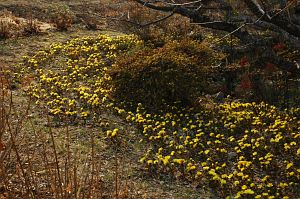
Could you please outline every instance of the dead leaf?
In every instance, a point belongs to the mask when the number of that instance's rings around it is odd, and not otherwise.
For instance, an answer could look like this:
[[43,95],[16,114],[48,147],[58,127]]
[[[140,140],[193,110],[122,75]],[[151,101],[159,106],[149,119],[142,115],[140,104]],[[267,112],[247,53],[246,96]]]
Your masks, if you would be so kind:
[[3,142],[0,140],[0,151],[4,151],[6,148]]
[[66,188],[66,192],[70,194],[71,192],[72,194],[72,184],[70,182],[69,184]]

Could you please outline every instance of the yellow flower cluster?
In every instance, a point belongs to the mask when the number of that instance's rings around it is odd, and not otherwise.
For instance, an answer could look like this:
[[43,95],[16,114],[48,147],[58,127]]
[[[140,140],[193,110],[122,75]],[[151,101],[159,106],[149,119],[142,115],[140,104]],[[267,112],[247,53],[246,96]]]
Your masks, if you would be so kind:
[[104,109],[113,105],[110,99],[111,84],[109,84],[111,77],[107,74],[107,70],[114,62],[114,60],[119,53],[126,51],[132,47],[137,45],[141,42],[133,35],[111,37],[106,35],[100,35],[95,37],[76,38],[64,44],[52,44],[49,49],[41,50],[36,53],[33,57],[24,57],[23,68],[23,73],[33,74],[35,78],[32,85],[28,88],[27,93],[35,99],[37,104],[47,107],[52,114],[56,117],[70,117],[72,121],[79,121],[83,119],[86,121],[95,121]]
[[213,187],[218,190],[223,198],[292,198],[299,197],[300,183],[300,131],[299,118],[294,110],[294,114],[278,110],[276,107],[261,103],[240,103],[234,102],[219,105],[212,111],[202,111],[198,112],[192,109],[179,110],[174,107],[168,113],[164,112],[160,114],[150,114],[139,107],[135,114],[131,113],[126,117],[129,122],[134,121],[140,129],[144,137],[143,141],[151,147],[140,160],[150,171],[171,172],[178,176],[179,172],[184,178],[199,184],[208,179]]

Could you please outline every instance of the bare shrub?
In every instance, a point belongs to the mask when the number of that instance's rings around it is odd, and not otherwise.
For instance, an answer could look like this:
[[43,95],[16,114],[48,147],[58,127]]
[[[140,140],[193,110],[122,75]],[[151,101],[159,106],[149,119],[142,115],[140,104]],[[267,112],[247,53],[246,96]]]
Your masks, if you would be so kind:
[[23,31],[25,35],[32,35],[37,34],[41,31],[37,23],[37,20],[34,20],[31,14],[30,17],[26,23],[24,27],[24,30]]
[[119,6],[111,7],[108,18],[115,22],[118,30],[128,33],[133,33],[141,37],[144,41],[148,41],[152,43],[157,46],[161,46],[167,41],[171,39],[180,39],[191,36],[191,35],[195,36],[195,33],[198,32],[199,28],[198,26],[191,24],[189,19],[181,16],[175,15],[166,14],[158,11],[150,10],[140,5],[133,2],[129,2],[125,3],[118,3]]
[[5,11],[0,12],[0,39],[4,39],[21,36],[24,35],[30,35],[37,34],[41,32],[39,23],[37,20],[33,19],[32,15],[29,16],[29,19],[21,18],[14,16],[12,12],[7,11],[3,10]]
[[20,35],[22,31],[22,25],[20,21],[15,18],[15,16],[13,16],[11,12],[5,10],[1,12],[0,13],[0,39],[4,39]]
[[75,17],[74,13],[72,12],[68,6],[60,4],[54,4],[50,7],[49,12],[50,16],[51,14],[51,21],[54,23],[56,28],[61,31],[65,31],[69,29],[72,25],[73,21],[74,21]]

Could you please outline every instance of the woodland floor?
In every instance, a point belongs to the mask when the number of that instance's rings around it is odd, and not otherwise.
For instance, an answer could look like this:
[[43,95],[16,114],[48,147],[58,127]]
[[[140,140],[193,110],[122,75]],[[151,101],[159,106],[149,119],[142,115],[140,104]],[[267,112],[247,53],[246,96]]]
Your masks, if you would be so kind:
[[[70,134],[70,147],[71,153],[82,154],[79,161],[84,160],[84,155],[90,152],[90,141],[96,138],[95,155],[99,164],[101,164],[101,170],[107,193],[114,188],[115,162],[115,157],[118,156],[120,175],[120,181],[128,184],[129,198],[164,198],[169,199],[173,198],[186,199],[214,198],[212,191],[205,190],[201,188],[196,188],[182,182],[177,182],[170,179],[166,176],[155,177],[147,175],[138,164],[138,158],[143,149],[138,143],[139,139],[133,136],[129,138],[128,146],[121,147],[121,150],[117,151],[107,143],[103,136],[100,135],[102,127],[76,126],[67,126]],[[115,35],[120,33],[105,29],[93,31],[88,30],[80,23],[76,23],[69,31],[61,32],[55,30],[49,31],[40,35],[36,35],[25,37],[12,38],[4,40],[0,40],[0,65],[10,70],[17,67],[23,56],[32,54],[39,49],[48,47],[52,43],[65,42],[73,38],[85,36],[91,36],[101,34]],[[48,143],[50,138],[47,134],[35,136],[36,131],[39,134],[45,132],[43,129],[47,128],[47,118],[45,118],[39,108],[32,105],[29,113],[29,121],[25,125],[22,132],[19,136],[25,141],[18,144],[22,156],[22,149],[26,148],[34,153],[38,153],[41,142]],[[17,16],[26,18],[30,12],[41,21],[47,17],[43,11],[48,5],[47,1],[24,1],[2,0],[0,3],[0,10],[7,9],[13,12]],[[13,91],[14,106],[16,111],[22,113],[26,108],[26,104],[30,103],[22,91],[21,86],[17,86]],[[54,133],[58,154],[63,157],[66,152],[64,146],[66,134],[66,126],[62,127],[56,127],[52,129]],[[71,1],[58,1],[67,5],[79,16],[83,12],[81,8],[86,4],[79,0]],[[99,1],[89,1],[89,6],[95,7]],[[37,157],[34,165],[38,166],[42,160]],[[106,119],[119,120],[109,115]],[[127,126],[130,131],[134,131],[133,127]],[[97,8],[92,11],[97,13]],[[120,122],[119,125],[127,125]],[[109,198],[113,196],[108,194]]]

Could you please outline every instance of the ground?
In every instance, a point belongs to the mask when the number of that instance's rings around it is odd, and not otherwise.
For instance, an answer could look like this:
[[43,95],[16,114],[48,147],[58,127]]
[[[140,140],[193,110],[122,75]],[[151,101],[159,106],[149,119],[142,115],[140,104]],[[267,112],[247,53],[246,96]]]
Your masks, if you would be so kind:
[[[116,152],[116,145],[109,144],[101,134],[103,127],[92,127],[80,125],[73,125],[66,127],[57,126],[52,129],[55,140],[56,148],[59,159],[64,160],[68,153],[72,154],[73,160],[77,159],[78,168],[83,166],[86,159],[91,156],[91,147],[94,150],[93,155],[100,166],[99,170],[101,179],[104,183],[104,190],[105,198],[113,198],[113,190],[115,190],[115,175],[119,181],[120,198],[124,197],[131,198],[184,198],[188,199],[197,198],[214,198],[212,192],[198,187],[198,188],[183,182],[176,181],[166,176],[149,176],[142,169],[138,162],[138,158],[144,149],[138,143],[139,138],[133,136],[128,138],[129,141]],[[93,36],[101,34],[117,35],[121,33],[112,30],[108,27],[102,26],[100,30],[87,30],[81,20],[81,16],[86,16],[86,11],[90,9],[91,15],[96,16],[102,7],[97,7],[100,1],[87,1],[73,0],[71,1],[56,1],[61,5],[66,5],[75,13],[76,17],[73,27],[66,31],[58,31],[54,29],[47,30],[40,34],[28,36],[21,36],[4,40],[0,40],[0,65],[5,68],[11,70],[18,68],[18,64],[22,60],[22,56],[30,55],[42,48],[46,48],[53,43],[65,42],[73,38],[87,36]],[[22,85],[19,85],[12,89],[13,96],[14,110],[16,115],[25,115],[27,119],[19,135],[16,143],[22,159],[26,159],[25,155],[32,154],[38,154],[32,161],[32,166],[38,169],[41,165],[43,155],[38,155],[44,145],[47,147],[51,145],[51,137],[49,133],[48,122],[40,108],[29,102],[22,90]],[[49,1],[34,0],[36,1],[24,1],[2,0],[0,3],[0,10],[5,9],[11,11],[16,16],[28,19],[29,15],[41,22],[49,23],[51,25],[46,11],[52,3],[46,3]],[[109,115],[105,120],[116,120],[117,125],[129,130],[129,134],[136,129],[123,123],[119,119]],[[0,183],[0,188],[5,186],[5,189],[0,189],[0,198],[6,198],[7,187],[13,187],[17,181],[10,181],[10,185],[4,185]],[[9,171],[16,169],[14,163],[10,163]],[[9,193],[11,197],[21,197],[16,193]],[[30,112],[26,113],[28,103],[31,104]],[[50,151],[54,148],[49,147],[45,152],[54,153]],[[42,186],[41,180],[37,179],[34,181]],[[44,198],[48,197],[46,191],[43,196],[37,196]],[[43,173],[43,170],[39,170],[39,174]],[[50,155],[49,159],[54,159]],[[81,171],[85,171],[83,167]]]

